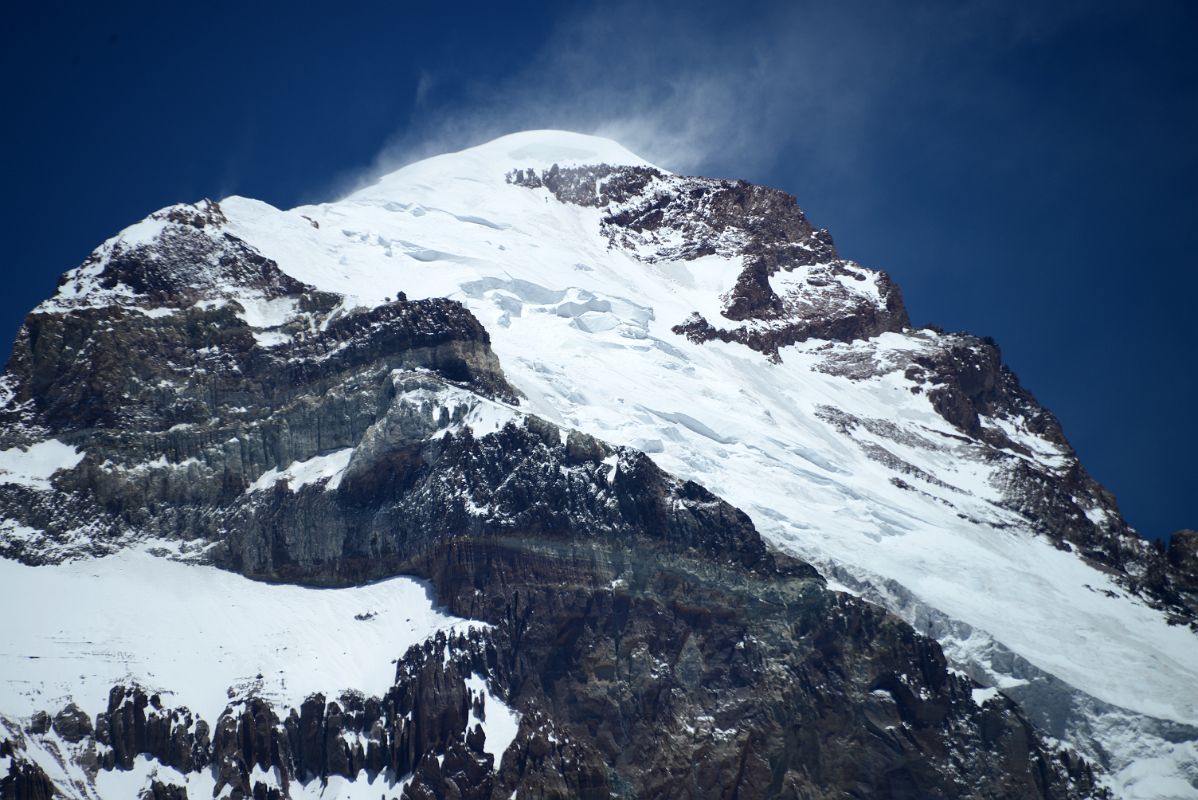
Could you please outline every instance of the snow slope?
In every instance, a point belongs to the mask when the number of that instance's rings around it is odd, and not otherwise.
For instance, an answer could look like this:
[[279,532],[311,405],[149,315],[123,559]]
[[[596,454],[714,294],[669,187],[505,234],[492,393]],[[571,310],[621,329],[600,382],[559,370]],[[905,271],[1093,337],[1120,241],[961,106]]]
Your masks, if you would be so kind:
[[83,459],[84,453],[55,439],[36,443],[24,448],[18,447],[7,449],[0,449],[0,483],[12,483],[37,488],[49,488],[49,479],[56,471],[73,468]]
[[[1092,754],[1105,750],[1115,785],[1125,797],[1198,797],[1198,638],[1131,596],[1107,576],[1030,533],[1025,520],[999,506],[992,468],[932,407],[926,394],[913,394],[901,369],[852,378],[827,368],[837,358],[892,365],[936,344],[933,331],[889,333],[869,342],[831,344],[813,341],[785,349],[779,365],[737,344],[694,344],[669,330],[696,311],[718,320],[722,299],[741,271],[740,259],[714,255],[691,260],[639,260],[633,251],[612,246],[600,232],[601,210],[559,203],[547,190],[510,185],[504,178],[511,170],[588,163],[643,165],[644,161],[608,140],[560,132],[540,131],[508,136],[478,147],[412,164],[337,202],[284,211],[237,196],[221,201],[229,229],[301,281],[351,296],[350,302],[373,306],[402,291],[411,299],[448,296],[463,301],[486,326],[510,381],[526,395],[525,409],[565,426],[650,452],[664,469],[700,482],[746,511],[769,540],[817,564],[844,585],[888,605],[937,637],[963,670],[1021,699],[1046,728]],[[1040,463],[1052,467],[1064,458],[1056,445],[1007,420],[982,420],[1003,428]],[[903,478],[918,491],[894,484],[895,469],[866,454],[869,444],[883,446],[920,473]],[[870,423],[847,435],[835,419],[838,410]]]
[[136,549],[105,558],[35,568],[0,559],[0,584],[8,598],[36,598],[26,613],[9,615],[0,638],[0,711],[25,718],[38,710],[56,711],[72,700],[85,709],[106,708],[110,687],[131,681],[161,692],[168,706],[185,706],[214,723],[225,709],[231,687],[240,698],[252,693],[274,702],[278,708],[298,707],[309,694],[320,692],[332,697],[350,688],[381,697],[395,682],[395,660],[437,631],[478,625],[446,614],[436,608],[423,582],[401,577],[349,589],[319,589],[260,583],[211,567],[174,561]]

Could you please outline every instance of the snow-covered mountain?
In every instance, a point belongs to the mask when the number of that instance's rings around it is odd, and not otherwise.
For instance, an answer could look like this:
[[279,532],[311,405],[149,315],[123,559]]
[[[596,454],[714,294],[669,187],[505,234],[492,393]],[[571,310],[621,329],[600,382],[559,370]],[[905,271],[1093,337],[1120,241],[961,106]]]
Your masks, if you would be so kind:
[[[886,664],[897,684],[823,664],[855,721],[872,739],[847,738],[859,755],[882,743],[941,774],[854,785],[868,796],[1057,796],[1091,794],[1087,762],[1117,798],[1198,797],[1198,536],[1179,535],[1164,554],[1129,530],[1110,495],[1085,473],[1056,420],[1017,382],[992,340],[912,326],[890,277],[839,257],[828,231],[814,228],[788,194],[750,184],[671,175],[604,138],[537,130],[410,165],[339,201],[284,211],[241,197],[164,209],[105,242],[25,322],[0,388],[0,567],[8,608],[27,607],[0,638],[0,709],[15,752],[73,797],[115,797],[185,785],[192,796],[257,789],[298,796],[435,796],[448,777],[494,769],[486,792],[665,794],[840,796],[851,788],[828,753],[832,729],[821,728],[825,774],[811,768],[795,726],[814,708],[765,690],[771,664],[792,667],[817,627],[847,663]],[[699,586],[693,604],[727,610],[720,624],[680,616],[681,638],[641,632],[652,676],[669,673],[675,706],[616,712],[589,693],[578,700],[544,671],[627,685],[619,635],[612,667],[581,666],[599,646],[578,631],[609,628],[627,590],[674,609]],[[820,583],[799,564],[813,564],[831,587],[880,605],[941,645],[949,671],[890,625],[871,621],[869,606],[819,589],[822,600],[771,604],[781,578]],[[345,765],[303,761],[308,696],[351,689],[386,707],[344,699],[335,711]],[[210,740],[211,771],[193,770],[150,739],[145,703],[173,720],[166,736]],[[664,761],[627,786],[637,746],[713,765],[690,789]],[[518,637],[518,584],[550,608],[536,619],[590,619]],[[632,541],[633,565],[604,548],[582,578],[545,554]],[[983,714],[1034,723],[1033,745],[994,747]],[[293,731],[291,756],[228,744],[271,726]],[[512,563],[453,541],[498,536],[526,554]],[[711,677],[712,660],[747,650],[761,670]],[[754,687],[737,710],[697,697],[709,687]],[[763,754],[762,777],[719,767],[733,752]],[[892,731],[926,726],[940,746],[894,744]],[[456,702],[466,710],[421,729],[421,709]],[[607,599],[580,605],[571,588],[603,579]],[[1032,760],[1041,779],[982,786]],[[745,726],[769,699],[794,719]],[[110,722],[125,713],[136,735],[120,746]],[[722,650],[706,626],[742,630]],[[471,721],[484,722],[486,746],[468,747]],[[258,583],[247,578],[344,587],[324,590]],[[76,719],[106,708],[105,731]],[[748,613],[764,619],[759,637],[745,634]],[[683,731],[700,745],[660,745]],[[736,565],[713,579],[705,560]],[[898,707],[883,721],[878,692]],[[685,590],[661,576],[686,572]],[[535,671],[539,692],[518,688]]]

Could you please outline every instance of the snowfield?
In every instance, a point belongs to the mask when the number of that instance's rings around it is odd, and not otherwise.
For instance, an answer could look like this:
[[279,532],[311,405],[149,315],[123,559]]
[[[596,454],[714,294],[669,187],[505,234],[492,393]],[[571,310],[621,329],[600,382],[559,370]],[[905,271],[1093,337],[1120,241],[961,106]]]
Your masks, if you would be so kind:
[[48,440],[27,446],[0,450],[0,483],[11,483],[38,489],[49,489],[49,480],[56,471],[73,469],[86,455],[77,449],[56,440]]
[[348,589],[321,589],[262,583],[207,566],[179,562],[135,549],[104,558],[36,568],[0,559],[0,582],[6,598],[34,599],[23,613],[9,614],[0,637],[0,709],[5,715],[26,717],[38,710],[56,712],[72,700],[90,712],[106,708],[110,687],[130,680],[162,693],[166,706],[185,706],[213,725],[228,704],[230,688],[241,698],[252,692],[281,708],[296,707],[316,691],[332,697],[350,688],[381,697],[395,682],[395,662],[411,646],[440,631],[478,626],[437,609],[424,583],[404,576]]

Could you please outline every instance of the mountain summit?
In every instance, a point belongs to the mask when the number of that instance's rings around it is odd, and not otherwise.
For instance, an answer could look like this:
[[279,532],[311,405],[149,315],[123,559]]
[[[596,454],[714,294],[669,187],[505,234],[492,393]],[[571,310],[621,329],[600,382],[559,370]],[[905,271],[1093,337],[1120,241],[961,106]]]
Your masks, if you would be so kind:
[[643,797],[1198,797],[1198,535],[1181,533],[1163,553],[1128,528],[1111,495],[1085,472],[1056,419],[1017,381],[992,339],[913,326],[891,277],[840,257],[830,234],[811,223],[790,194],[744,182],[672,175],[605,138],[536,130],[408,165],[339,201],[282,211],[242,197],[169,206],[107,240],[25,319],[0,385],[0,569],[9,609],[0,691],[4,797]]

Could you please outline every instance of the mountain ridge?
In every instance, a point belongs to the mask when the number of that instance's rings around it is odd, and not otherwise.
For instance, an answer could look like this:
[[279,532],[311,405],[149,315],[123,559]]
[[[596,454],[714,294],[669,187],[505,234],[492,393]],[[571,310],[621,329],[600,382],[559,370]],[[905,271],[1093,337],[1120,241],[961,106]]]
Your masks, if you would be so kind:
[[[1159,632],[1167,628],[1161,608],[1177,622],[1193,622],[1193,588],[1186,581],[1185,536],[1176,557],[1138,545],[1110,496],[1085,474],[1057,424],[1003,365],[993,341],[910,327],[896,287],[882,274],[839,259],[827,233],[810,226],[790,195],[741,183],[674,176],[621,153],[622,165],[586,162],[612,152],[611,142],[553,132],[513,135],[472,151],[422,161],[352,195],[346,201],[279,212],[240,198],[169,208],[102,246],[34,313],[18,340],[5,380],[4,453],[52,439],[84,456],[59,475],[5,485],[6,555],[36,560],[37,538],[59,530],[47,560],[66,555],[75,538],[85,549],[104,538],[38,511],[45,489],[108,500],[126,546],[165,521],[155,535],[235,541],[250,531],[264,537],[224,564],[258,576],[296,579],[305,572],[277,574],[275,553],[305,565],[336,537],[310,532],[331,517],[328,497],[393,498],[441,452],[425,439],[431,432],[491,428],[502,439],[505,424],[532,411],[528,431],[551,443],[550,429],[581,429],[557,444],[594,466],[626,448],[738,500],[771,546],[801,558],[941,640],[958,667],[1024,703],[1031,719],[1121,778],[1114,782],[1127,796],[1149,796],[1163,785],[1187,797],[1182,776],[1194,766],[1194,700],[1163,692],[1176,687],[1193,642]],[[1153,693],[1121,709],[1130,696],[1081,661],[1053,655],[1002,617],[1037,603],[1039,574],[1077,582],[1053,597],[1077,614],[1081,629],[1116,635],[1104,650],[1131,668],[1137,646],[1164,666]],[[908,551],[894,572],[895,540],[949,553],[944,563],[990,554],[974,566],[979,584],[958,583],[958,593],[1006,575],[1020,601],[991,609],[946,601],[944,593],[913,577]],[[81,318],[87,331],[117,331],[103,348],[106,373],[62,345],[61,319]],[[491,494],[423,495],[420,504],[372,530],[400,531],[423,508],[447,509],[460,500],[465,530]],[[314,379],[307,405],[276,416],[280,403],[261,391],[284,375]],[[42,380],[70,363],[85,376],[107,375],[75,421],[81,398]],[[138,443],[126,435],[93,438],[96,419],[115,429],[191,409],[156,422],[159,439]],[[219,277],[200,287],[155,281],[196,263]],[[295,495],[305,510],[254,522],[255,507]],[[1132,752],[1176,759],[1156,784]],[[144,353],[145,375],[123,372],[115,353]],[[941,565],[923,565],[936,579],[974,581]],[[1115,718],[1136,731],[1136,741],[1120,741],[1108,725]],[[329,434],[308,408],[337,408]],[[347,382],[338,391],[320,377],[330,363]],[[238,505],[227,517],[208,513],[212,501]],[[155,495],[165,511],[136,516]],[[397,566],[371,556],[372,567],[390,575]],[[379,380],[394,370],[418,371],[404,380]],[[430,347],[421,340],[425,317],[433,322]],[[589,520],[585,504],[564,515]],[[1030,578],[1016,578],[1012,566],[1024,565]],[[381,471],[369,453],[387,454]]]

